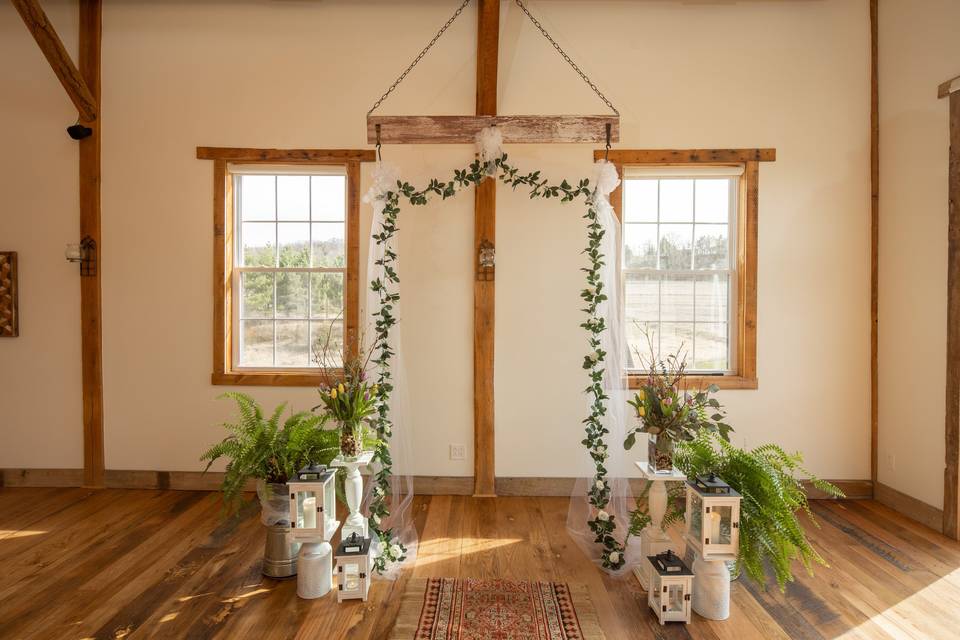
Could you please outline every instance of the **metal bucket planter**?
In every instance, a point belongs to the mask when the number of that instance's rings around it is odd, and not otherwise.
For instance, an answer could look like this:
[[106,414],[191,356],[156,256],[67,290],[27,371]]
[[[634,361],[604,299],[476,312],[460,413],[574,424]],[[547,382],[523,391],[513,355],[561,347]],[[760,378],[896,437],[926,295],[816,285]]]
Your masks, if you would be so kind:
[[290,531],[289,512],[289,498],[286,484],[268,484],[260,480],[257,484],[257,492],[261,505],[261,522],[267,527],[262,568],[263,575],[273,578],[289,578],[297,575],[297,559],[301,544],[297,542],[290,542],[287,535]]

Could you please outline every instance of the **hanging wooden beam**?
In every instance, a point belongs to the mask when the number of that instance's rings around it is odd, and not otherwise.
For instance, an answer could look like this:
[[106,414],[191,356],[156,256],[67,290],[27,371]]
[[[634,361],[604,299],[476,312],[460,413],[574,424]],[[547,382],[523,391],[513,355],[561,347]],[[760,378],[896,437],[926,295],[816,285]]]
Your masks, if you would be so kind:
[[37,0],[10,0],[13,4],[75,106],[82,121],[91,122],[97,118],[98,100],[85,78],[74,64],[57,33]]
[[[92,126],[93,134],[79,142],[79,182],[80,238],[90,238],[95,244],[96,265],[91,274],[80,275],[81,291],[81,343],[84,444],[84,485],[90,487],[104,487],[104,443],[103,420],[101,279],[103,249],[101,241],[101,134],[102,118]],[[101,0],[80,0],[79,66],[80,72],[94,99],[94,105],[99,104],[101,80],[101,43],[102,11]]]
[[[619,117],[600,115],[574,116],[548,116],[532,115],[498,116],[478,112],[478,116],[367,116],[368,143],[375,144],[377,140],[377,125],[380,125],[380,141],[384,144],[473,144],[477,133],[485,127],[495,125],[502,131],[504,143],[581,143],[604,144],[606,140],[606,128],[609,123],[611,130],[611,142],[619,142]],[[478,60],[478,74],[482,71]]]
[[954,539],[960,539],[960,77],[947,82],[946,93],[940,97],[949,97],[950,146],[949,151],[948,244],[946,379],[945,444],[943,534]]
[[[481,280],[479,257],[482,246],[496,246],[496,180],[485,180],[475,189],[474,314],[474,496],[496,496],[495,475],[495,408],[494,401],[495,301],[495,282],[493,273],[485,274]],[[478,8],[478,29],[476,95],[476,113],[480,116],[494,116],[497,110],[498,49],[500,0],[480,0]],[[474,118],[474,130],[470,131],[465,141],[472,144],[477,131],[484,126],[482,118]],[[390,125],[385,128],[381,125],[381,132],[391,136],[404,130],[400,127]]]

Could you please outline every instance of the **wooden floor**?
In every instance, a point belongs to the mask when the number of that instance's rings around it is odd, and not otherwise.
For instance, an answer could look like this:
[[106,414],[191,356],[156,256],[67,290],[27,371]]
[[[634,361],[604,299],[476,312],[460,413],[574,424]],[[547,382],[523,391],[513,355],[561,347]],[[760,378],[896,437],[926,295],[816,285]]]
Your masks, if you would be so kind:
[[422,542],[417,563],[394,580],[376,579],[369,602],[337,604],[334,596],[309,602],[297,599],[295,581],[264,580],[259,573],[264,533],[253,505],[231,521],[222,521],[216,496],[205,492],[0,488],[0,638],[384,638],[389,632],[405,582],[410,576],[481,577],[488,576],[587,583],[608,639],[656,638],[747,639],[795,638],[960,638],[960,546],[872,501],[816,503],[814,509],[823,527],[810,529],[811,538],[833,566],[808,577],[804,574],[783,596],[775,589],[765,592],[743,579],[732,584],[732,615],[727,622],[711,622],[697,617],[691,625],[657,625],[633,576],[613,580],[589,564],[565,533],[566,498],[522,498],[418,497],[414,506]]

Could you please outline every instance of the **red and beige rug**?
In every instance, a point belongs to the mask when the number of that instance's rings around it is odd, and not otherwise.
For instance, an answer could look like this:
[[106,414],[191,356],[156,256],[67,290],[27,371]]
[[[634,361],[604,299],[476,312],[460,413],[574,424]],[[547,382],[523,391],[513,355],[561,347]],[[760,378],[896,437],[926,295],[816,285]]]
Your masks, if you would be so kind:
[[399,615],[391,635],[391,640],[604,640],[595,610],[585,587],[560,583],[503,580],[429,578],[410,580],[404,593]]

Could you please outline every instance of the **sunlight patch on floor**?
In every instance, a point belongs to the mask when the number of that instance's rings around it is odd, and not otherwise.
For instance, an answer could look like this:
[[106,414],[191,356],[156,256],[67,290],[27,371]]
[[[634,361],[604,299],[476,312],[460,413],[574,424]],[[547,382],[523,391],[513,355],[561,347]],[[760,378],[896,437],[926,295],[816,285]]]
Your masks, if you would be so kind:
[[41,535],[49,533],[48,531],[34,530],[0,530],[0,540],[7,539],[19,538],[37,535]]

